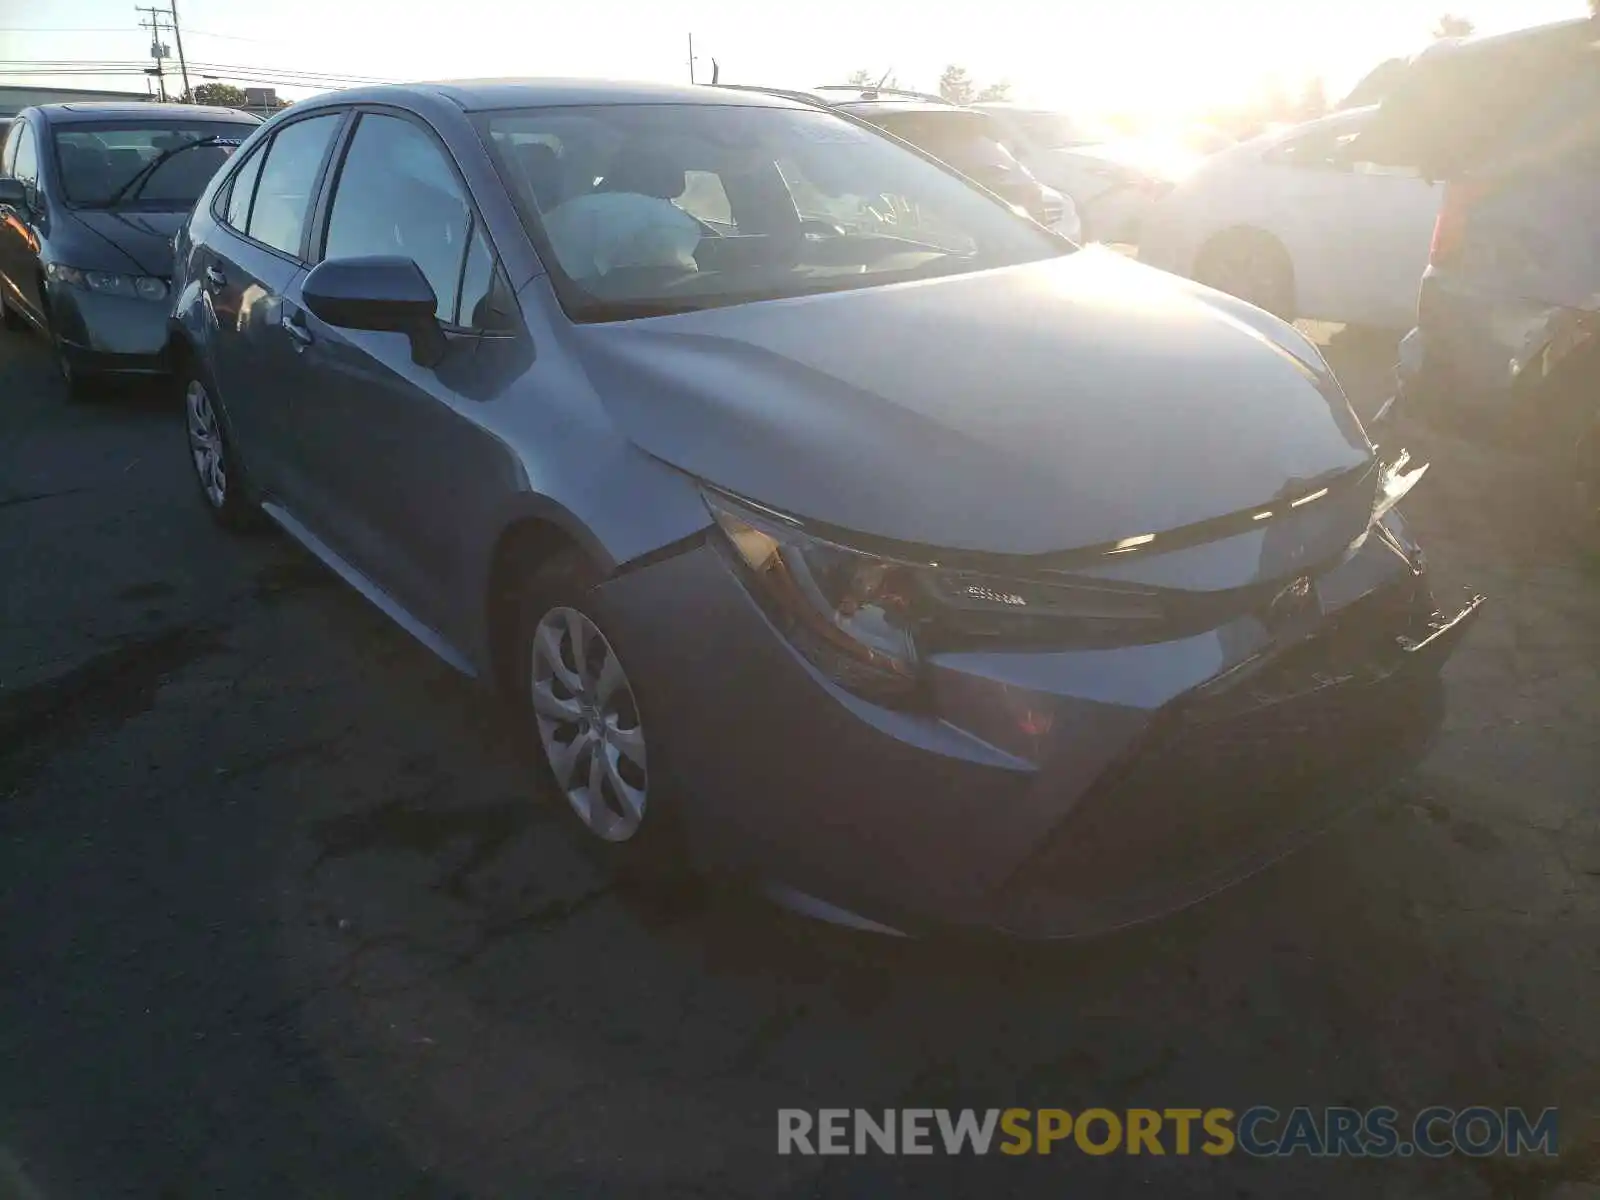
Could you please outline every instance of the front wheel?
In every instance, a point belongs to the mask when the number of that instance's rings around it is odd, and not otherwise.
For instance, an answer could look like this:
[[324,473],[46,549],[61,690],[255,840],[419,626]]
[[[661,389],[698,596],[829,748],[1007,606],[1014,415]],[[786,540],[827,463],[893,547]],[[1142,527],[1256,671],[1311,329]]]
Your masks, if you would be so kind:
[[1198,258],[1195,270],[1196,281],[1234,296],[1286,321],[1294,319],[1294,281],[1292,265],[1284,248],[1273,236],[1259,230],[1237,229],[1218,235],[1205,246]]
[[585,852],[615,874],[637,881],[684,883],[689,877],[659,744],[653,741],[648,712],[599,590],[599,576],[580,552],[569,549],[527,572],[521,591],[513,682],[519,707],[537,740],[544,774],[575,819],[575,831]]

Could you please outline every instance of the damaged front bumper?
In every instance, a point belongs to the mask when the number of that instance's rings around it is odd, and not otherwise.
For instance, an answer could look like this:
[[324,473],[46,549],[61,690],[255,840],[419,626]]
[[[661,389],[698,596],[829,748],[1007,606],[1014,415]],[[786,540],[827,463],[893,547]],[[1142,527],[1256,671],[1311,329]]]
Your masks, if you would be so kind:
[[1425,754],[1443,715],[1439,669],[1481,610],[1482,595],[1449,612],[1410,610],[1380,595],[1352,606],[1328,628],[1289,652],[1248,663],[1173,705],[1132,755],[1114,765],[1003,890],[997,925],[1019,936],[1060,937],[1111,930],[1190,906],[1269,865],[1381,790]]

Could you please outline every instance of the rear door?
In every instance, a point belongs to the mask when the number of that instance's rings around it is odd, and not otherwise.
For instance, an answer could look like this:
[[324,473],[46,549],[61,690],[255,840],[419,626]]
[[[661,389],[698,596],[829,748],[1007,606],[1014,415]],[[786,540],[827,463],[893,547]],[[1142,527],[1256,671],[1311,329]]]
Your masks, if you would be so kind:
[[219,193],[219,217],[222,227],[196,262],[218,324],[210,364],[242,459],[259,485],[292,508],[302,501],[306,480],[304,451],[291,419],[290,400],[301,381],[300,337],[285,325],[283,297],[304,269],[305,242],[315,191],[345,112],[334,109],[285,124],[241,161],[228,186]]
[[306,438],[306,458],[319,499],[314,528],[321,537],[410,612],[449,639],[460,634],[460,615],[451,602],[462,595],[466,529],[487,528],[495,498],[514,488],[514,461],[481,425],[481,414],[503,384],[521,372],[531,356],[504,273],[453,158],[431,127],[411,112],[375,108],[362,111],[343,150],[318,227],[319,259],[396,255],[412,258],[432,286],[448,346],[444,359],[431,367],[415,363],[405,334],[333,327],[305,309],[296,283],[286,319],[303,323],[311,341],[303,356],[310,375],[295,399],[295,424]]

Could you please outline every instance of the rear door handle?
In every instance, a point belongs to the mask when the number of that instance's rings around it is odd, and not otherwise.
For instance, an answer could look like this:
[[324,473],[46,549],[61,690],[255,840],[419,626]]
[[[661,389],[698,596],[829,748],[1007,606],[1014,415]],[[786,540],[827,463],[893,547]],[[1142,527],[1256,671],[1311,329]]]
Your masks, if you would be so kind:
[[219,268],[213,265],[208,265],[204,271],[204,276],[207,283],[214,289],[222,289],[226,284],[226,276]]
[[297,351],[309,346],[314,340],[313,335],[304,323],[304,314],[298,311],[294,311],[285,316],[283,323],[284,328],[296,345]]

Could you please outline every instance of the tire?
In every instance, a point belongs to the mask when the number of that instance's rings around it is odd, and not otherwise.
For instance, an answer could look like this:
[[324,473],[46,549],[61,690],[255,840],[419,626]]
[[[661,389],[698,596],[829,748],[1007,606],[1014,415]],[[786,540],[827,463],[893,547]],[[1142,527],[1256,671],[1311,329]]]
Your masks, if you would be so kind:
[[202,500],[215,520],[229,531],[244,532],[259,528],[262,523],[261,514],[214,400],[214,387],[191,358],[183,355],[176,373],[184,408],[184,430],[189,459]]
[[[648,888],[658,896],[692,894],[694,882],[660,742],[649,738],[649,692],[629,669],[625,647],[598,587],[601,577],[581,551],[566,549],[521,572],[512,662],[507,675],[518,720],[532,728],[538,759],[538,783],[555,797],[570,818],[563,822],[582,852],[616,883]],[[573,653],[580,638],[587,654]]]
[[1293,268],[1287,253],[1277,239],[1261,230],[1237,229],[1217,235],[1204,246],[1196,261],[1195,277],[1198,282],[1242,299],[1286,321],[1295,319]]
[[[44,307],[45,327],[57,373],[66,392],[68,401],[83,402],[94,398],[96,393],[94,376],[76,367],[65,352],[63,344],[56,332],[50,308]],[[41,280],[41,295],[44,286]]]

